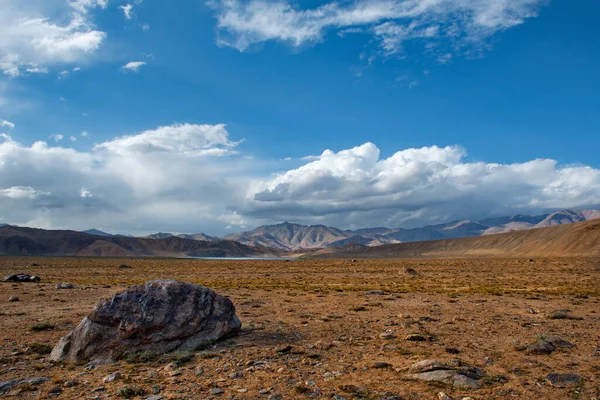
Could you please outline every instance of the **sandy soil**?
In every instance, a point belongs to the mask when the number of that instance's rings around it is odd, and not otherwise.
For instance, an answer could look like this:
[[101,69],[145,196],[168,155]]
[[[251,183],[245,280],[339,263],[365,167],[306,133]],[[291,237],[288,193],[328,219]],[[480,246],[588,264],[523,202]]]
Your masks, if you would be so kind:
[[[59,399],[118,398],[125,394],[123,389],[142,389],[146,394],[132,397],[161,396],[165,399],[243,399],[310,398],[375,398],[434,399],[440,390],[457,399],[468,396],[475,399],[600,399],[600,259],[535,259],[379,260],[215,261],[156,259],[44,258],[0,258],[0,276],[21,272],[40,275],[42,282],[23,284],[0,283],[0,381],[45,376],[51,381],[37,385],[19,385],[3,395],[24,398],[50,398],[60,391]],[[122,361],[88,370],[83,365],[51,364],[39,344],[53,345],[79,323],[99,299],[129,286],[158,278],[180,279],[208,286],[232,299],[244,326],[241,334],[195,354],[178,354],[147,362],[139,360]],[[460,391],[447,386],[407,380],[403,368],[427,358],[446,362],[456,359],[485,371],[482,390]],[[549,355],[529,355],[522,348],[548,335],[556,335],[576,345],[571,349],[559,349]],[[582,377],[582,385],[566,388],[554,388],[544,378],[550,373],[574,373]],[[577,319],[552,319],[547,317],[555,310],[566,310]],[[430,337],[432,341],[416,342],[405,340],[406,335],[415,333]],[[72,290],[56,290],[55,283],[66,281],[78,286]],[[110,383],[103,383],[104,376],[119,371],[123,378]],[[31,330],[45,321],[50,329],[41,331]],[[172,360],[182,365],[174,371],[166,367]],[[382,290],[384,295],[366,295],[369,290]],[[380,334],[389,330],[394,338],[382,339]],[[405,273],[407,267],[416,269],[416,277]],[[19,296],[19,302],[7,302],[11,295]],[[116,268],[123,263],[130,265],[131,269]]]

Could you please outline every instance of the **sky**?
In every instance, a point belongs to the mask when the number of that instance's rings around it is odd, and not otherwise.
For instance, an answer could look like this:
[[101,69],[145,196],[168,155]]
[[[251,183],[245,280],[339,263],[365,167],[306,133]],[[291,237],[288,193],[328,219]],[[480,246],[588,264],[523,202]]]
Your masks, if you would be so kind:
[[144,234],[155,232],[226,234],[282,221],[352,228],[380,226],[412,227],[461,219],[544,212],[564,208],[586,208],[600,205],[600,29],[600,2],[593,0],[352,0],[341,2],[309,0],[0,0],[0,223],[52,229],[99,229],[112,233]]

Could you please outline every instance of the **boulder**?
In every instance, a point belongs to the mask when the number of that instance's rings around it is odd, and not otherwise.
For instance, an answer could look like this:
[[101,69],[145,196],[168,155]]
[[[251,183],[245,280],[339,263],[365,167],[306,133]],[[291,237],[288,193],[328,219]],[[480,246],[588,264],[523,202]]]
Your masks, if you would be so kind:
[[405,375],[408,379],[417,380],[428,382],[436,382],[450,385],[459,390],[475,390],[480,389],[483,385],[476,379],[481,379],[484,375],[482,370],[464,365],[460,362],[452,363],[453,365],[448,364],[434,360],[423,360],[404,369],[409,374]]
[[35,275],[24,274],[20,273],[21,274],[12,274],[7,276],[2,279],[2,282],[15,282],[28,283],[32,282],[35,283],[40,281],[39,277]]
[[571,373],[564,374],[556,373],[552,373],[548,375],[547,374],[546,379],[552,386],[562,388],[568,387],[579,386],[582,382],[582,378],[578,375]]
[[157,355],[176,350],[190,351],[213,342],[238,331],[242,325],[235,313],[235,307],[228,298],[217,294],[211,289],[197,285],[173,280],[154,280],[141,285],[133,286],[109,299],[100,301],[89,315],[71,332],[60,340],[51,353],[50,359],[56,361],[116,360],[127,353],[142,352]]

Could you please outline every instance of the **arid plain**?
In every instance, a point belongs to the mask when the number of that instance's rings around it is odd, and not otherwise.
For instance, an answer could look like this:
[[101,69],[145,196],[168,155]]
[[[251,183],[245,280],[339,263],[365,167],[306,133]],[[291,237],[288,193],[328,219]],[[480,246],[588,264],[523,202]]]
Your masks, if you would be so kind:
[[[0,276],[21,272],[40,275],[40,283],[2,283],[0,287],[0,381],[48,376],[48,383],[15,386],[1,395],[22,398],[142,398],[187,399],[222,398],[299,398],[435,399],[440,391],[456,399],[595,399],[600,398],[600,259],[596,258],[466,258],[462,259],[237,261],[232,260],[0,257]],[[92,368],[81,365],[49,362],[46,352],[86,316],[101,298],[107,298],[131,285],[159,278],[175,279],[205,285],[232,299],[244,326],[239,335],[193,353],[176,353],[156,359],[128,359]],[[404,368],[425,359],[479,368],[484,372],[479,390],[463,390],[441,383],[428,383],[409,379]],[[575,346],[555,349],[551,354],[539,354],[526,348],[549,337],[559,337]],[[582,383],[561,388],[554,386],[545,378],[552,373],[576,373]],[[76,289],[55,289],[57,282],[72,282]],[[105,383],[102,378],[119,371],[121,379]],[[8,302],[9,296],[18,296],[19,302]]]

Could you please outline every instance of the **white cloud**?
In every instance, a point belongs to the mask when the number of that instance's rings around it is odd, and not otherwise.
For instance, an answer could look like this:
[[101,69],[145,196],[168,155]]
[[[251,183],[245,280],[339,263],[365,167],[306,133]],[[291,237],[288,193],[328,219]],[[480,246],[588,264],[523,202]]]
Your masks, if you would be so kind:
[[93,194],[89,190],[85,188],[81,188],[80,193],[80,197],[83,198],[89,198],[93,197]]
[[49,136],[49,139],[54,140],[56,142],[62,141],[61,140],[65,137],[61,134],[53,134]]
[[119,6],[119,7],[123,12],[125,17],[127,20],[131,20],[133,16],[133,5],[129,4],[125,4],[127,5]]
[[36,190],[30,186],[14,186],[4,189],[0,189],[0,196],[15,200],[23,200],[27,199],[32,200],[44,195],[48,195],[48,193],[41,192]]
[[[231,138],[225,125],[174,124],[104,141],[85,151],[42,142],[24,145],[4,134],[0,136],[0,217],[8,223],[53,228],[87,229],[94,226],[127,233],[160,231],[224,233],[224,226],[241,227],[289,220],[302,223],[322,223],[342,227],[418,225],[471,217],[476,218],[598,204],[600,196],[600,170],[585,166],[561,166],[554,160],[538,159],[522,163],[507,164],[466,161],[466,150],[458,146],[405,149],[383,159],[377,145],[370,143],[337,152],[326,150],[320,156],[304,159],[295,157],[292,161],[251,159],[240,150],[239,142]],[[274,176],[265,171],[265,165],[276,165],[283,170]]]
[[6,127],[10,129],[14,129],[15,128],[15,124],[9,121],[0,119],[0,127]]
[[544,0],[360,0],[326,3],[310,9],[301,9],[297,5],[283,1],[251,0],[247,2],[239,0],[218,0],[210,4],[216,10],[219,33],[219,44],[234,47],[243,52],[251,45],[272,40],[286,42],[296,47],[323,41],[328,32],[336,32],[342,37],[349,33],[368,33],[380,41],[382,50],[388,54],[402,51],[403,42],[416,39],[444,44],[441,49],[450,48],[455,51],[465,46],[479,46],[484,39],[496,33],[520,24],[529,18],[535,17]]
[[421,223],[450,219],[508,214],[524,211],[598,204],[600,193],[600,170],[585,166],[573,167],[560,167],[555,160],[541,159],[516,164],[474,163],[464,162],[465,150],[456,146],[441,148],[435,146],[400,151],[386,159],[380,159],[380,151],[372,142],[337,153],[327,150],[316,160],[267,180],[256,180],[248,191],[246,207],[237,211],[242,215],[279,220],[302,220],[306,222],[318,222],[324,220],[347,226],[384,225],[397,226],[417,217]]
[[81,134],[82,137],[86,137],[88,136],[88,132],[86,131],[82,131]]
[[70,71],[66,70],[64,70],[58,73],[58,77],[59,79],[63,79],[67,78],[70,74]]
[[95,29],[90,12],[93,8],[100,7],[105,8],[108,1],[92,0],[54,1],[45,3],[33,2],[26,2],[19,0],[2,0],[2,13],[0,13],[0,70],[6,75],[13,77],[29,73],[48,73],[48,66],[70,64],[85,60],[100,47],[106,36],[105,32]]
[[70,140],[73,142],[77,141],[77,137],[74,136],[70,136]]
[[146,62],[142,61],[132,61],[121,67],[121,68],[123,72],[130,71],[137,73],[140,69],[143,66],[147,64]]

